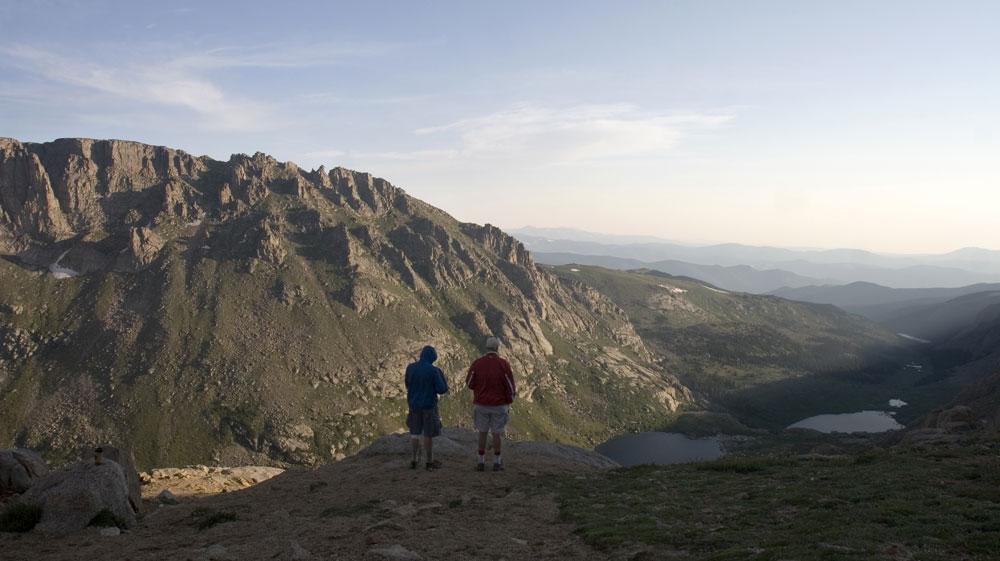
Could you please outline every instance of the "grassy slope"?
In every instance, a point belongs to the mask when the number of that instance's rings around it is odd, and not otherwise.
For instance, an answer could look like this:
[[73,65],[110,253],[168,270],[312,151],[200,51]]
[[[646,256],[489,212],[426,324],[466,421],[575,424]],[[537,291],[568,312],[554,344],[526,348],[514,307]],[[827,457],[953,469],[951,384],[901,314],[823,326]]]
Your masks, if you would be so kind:
[[[647,344],[665,357],[666,371],[679,377],[686,384],[755,425],[778,428],[814,414],[848,412],[861,409],[884,408],[889,398],[901,398],[912,405],[899,413],[904,423],[949,400],[959,389],[956,381],[947,379],[925,384],[925,375],[932,366],[920,358],[919,350],[873,323],[830,306],[795,302],[774,297],[717,291],[696,280],[653,272],[613,271],[602,268],[572,265],[552,268],[561,276],[577,279],[594,286],[626,311]],[[902,366],[910,360],[924,363],[923,374]],[[670,288],[686,291],[670,293]]]
[[993,436],[963,448],[918,452],[899,449],[836,457],[786,456],[730,459],[701,464],[621,469],[585,478],[561,478],[553,483],[560,498],[562,517],[578,526],[578,532],[593,546],[612,548],[642,543],[654,547],[643,559],[672,558],[679,555],[693,560],[754,559],[828,559],[832,560],[907,559],[933,561],[950,559],[987,560],[1000,557],[1000,442]]

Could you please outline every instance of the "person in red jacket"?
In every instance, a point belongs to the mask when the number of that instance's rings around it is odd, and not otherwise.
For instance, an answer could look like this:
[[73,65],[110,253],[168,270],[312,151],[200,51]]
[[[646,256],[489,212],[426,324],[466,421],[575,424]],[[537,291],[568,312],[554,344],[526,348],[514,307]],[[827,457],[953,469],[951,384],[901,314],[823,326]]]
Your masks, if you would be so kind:
[[497,337],[489,336],[486,341],[487,353],[474,361],[467,373],[466,384],[474,393],[473,419],[475,428],[479,433],[477,471],[485,471],[485,451],[488,433],[492,433],[494,457],[493,471],[500,471],[504,470],[501,458],[501,441],[509,416],[509,407],[516,395],[516,388],[512,371],[509,362],[498,355],[500,341]]

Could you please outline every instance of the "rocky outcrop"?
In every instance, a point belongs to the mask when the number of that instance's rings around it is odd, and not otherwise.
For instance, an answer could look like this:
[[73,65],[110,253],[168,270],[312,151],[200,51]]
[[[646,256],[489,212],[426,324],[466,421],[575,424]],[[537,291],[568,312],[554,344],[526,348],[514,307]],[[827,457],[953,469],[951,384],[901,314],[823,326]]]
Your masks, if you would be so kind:
[[128,484],[124,471],[120,465],[107,459],[100,465],[84,462],[50,474],[39,480],[23,495],[18,499],[21,503],[39,506],[42,510],[42,519],[33,531],[57,534],[66,534],[85,529],[102,511],[107,511],[117,523],[125,527],[132,527],[136,522],[135,514],[129,500]]
[[302,423],[296,424],[272,423],[264,430],[264,439],[271,449],[273,454],[295,464],[313,464],[319,459],[312,451],[314,445],[315,433],[309,425]]
[[49,473],[48,466],[40,455],[30,450],[24,449],[0,450],[0,495],[11,493],[25,493],[35,482]]
[[154,261],[157,255],[164,245],[164,240],[149,228],[141,227],[131,229],[128,246],[118,258],[117,269],[124,271],[135,271],[147,266]]
[[115,140],[61,139],[50,143],[40,144],[21,144],[42,166],[41,170],[50,182],[60,210],[75,232],[91,232],[115,228],[125,214],[133,208],[134,194],[145,192],[181,178],[194,177],[204,171],[204,161],[177,150],[133,142]]
[[[0,232],[7,232],[7,236],[0,235],[0,251],[18,256],[33,265],[48,266],[38,249],[46,244],[72,238],[82,241],[106,239],[108,235],[128,233],[130,229],[140,228],[140,243],[149,246],[149,226],[162,221],[162,215],[186,220],[200,209],[197,199],[203,197],[187,181],[195,181],[205,170],[205,160],[171,149],[118,140],[62,139],[46,144],[22,143],[12,139],[0,139]],[[110,261],[122,249],[135,250],[134,230],[126,239],[125,247],[105,247]],[[149,255],[141,253],[130,258],[146,259]]]
[[265,221],[260,224],[257,233],[255,256],[258,259],[273,264],[281,264],[287,255],[287,251],[279,233],[279,229],[273,222]]
[[15,140],[0,138],[0,226],[7,234],[6,247],[0,249],[9,252],[15,252],[25,248],[32,238],[45,242],[54,242],[68,238],[74,233],[56,197],[51,181],[39,156],[29,151],[26,146]]
[[496,227],[489,224],[482,226],[469,223],[462,223],[461,228],[464,233],[472,238],[505,261],[517,265],[528,265],[532,264],[528,251],[524,248],[523,244]]
[[383,179],[374,177],[370,174],[350,170],[340,167],[336,167],[329,174],[333,199],[339,204],[346,205],[362,216],[371,217],[383,215],[396,205],[398,199],[402,198],[402,192]]

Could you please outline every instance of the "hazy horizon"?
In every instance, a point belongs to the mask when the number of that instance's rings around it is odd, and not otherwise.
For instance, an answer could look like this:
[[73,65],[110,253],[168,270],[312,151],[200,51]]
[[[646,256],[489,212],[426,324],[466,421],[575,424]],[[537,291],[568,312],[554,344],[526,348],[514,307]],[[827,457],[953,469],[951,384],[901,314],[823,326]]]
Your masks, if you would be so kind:
[[592,231],[564,225],[558,226],[542,226],[535,224],[509,225],[495,224],[507,231],[516,231],[529,229],[552,230],[575,230],[579,232],[597,236],[649,238],[657,243],[663,243],[683,245],[695,247],[731,244],[749,246],[769,247],[800,251],[820,251],[859,250],[881,255],[916,256],[945,254],[967,249],[978,249],[990,251],[1000,251],[1000,248],[980,246],[964,246],[938,252],[884,252],[862,247],[833,247],[799,246],[779,244],[751,244],[730,240],[697,240],[672,238],[648,233],[625,233]]
[[715,243],[805,248],[851,248],[883,253],[943,253],[966,247],[1000,248],[995,209],[1000,208],[1000,76],[993,70],[1000,45],[993,23],[1000,18],[1000,5],[990,2],[849,1],[827,4],[778,1],[636,2],[618,6],[596,2],[508,3],[502,7],[454,2],[420,4],[309,2],[282,11],[251,3],[173,4],[167,7],[101,0],[93,2],[0,2],[0,101],[0,135],[36,142],[62,137],[126,138],[226,159],[231,153],[263,151],[307,168],[340,165],[377,174],[462,220],[516,227],[527,224]]

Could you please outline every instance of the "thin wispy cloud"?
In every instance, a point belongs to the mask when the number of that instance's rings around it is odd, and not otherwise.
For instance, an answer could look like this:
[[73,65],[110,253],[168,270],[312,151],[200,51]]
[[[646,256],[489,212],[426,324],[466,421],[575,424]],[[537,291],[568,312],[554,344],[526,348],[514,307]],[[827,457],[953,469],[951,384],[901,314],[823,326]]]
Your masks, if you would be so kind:
[[664,155],[673,150],[687,135],[720,127],[733,120],[732,114],[668,113],[644,110],[631,103],[578,105],[558,108],[528,104],[521,104],[509,109],[477,117],[459,120],[445,125],[422,128],[415,131],[416,135],[435,138],[450,137],[455,139],[457,152],[465,158],[516,158],[522,161],[542,161],[553,164],[573,163],[614,158]]
[[421,145],[413,150],[367,151],[332,148],[304,153],[300,159],[307,162],[334,162],[377,169],[387,167],[406,175],[407,170],[431,168],[476,169],[497,165],[539,169],[554,166],[617,162],[638,158],[655,160],[672,153],[689,137],[718,129],[731,122],[734,117],[731,113],[705,113],[650,111],[628,103],[574,105],[559,107],[522,103],[507,109],[439,125],[417,128],[406,142]]
[[449,149],[431,149],[408,151],[371,152],[357,151],[347,151],[332,149],[309,152],[303,155],[311,161],[336,158],[351,161],[371,162],[386,161],[415,162],[428,162],[448,160],[453,160],[461,155],[457,150]]
[[137,53],[136,59],[104,63],[21,44],[0,46],[0,53],[5,59],[0,66],[10,66],[53,82],[84,89],[135,102],[184,108],[197,114],[203,127],[207,129],[241,131],[270,129],[277,118],[275,105],[240,94],[229,93],[210,76],[213,72],[225,69],[244,68],[274,69],[315,67],[334,64],[350,57],[366,56],[384,52],[391,46],[372,44],[353,46],[323,45],[286,45],[270,44],[236,48],[232,47],[218,48],[196,53],[177,53],[155,57]]
[[345,61],[365,57],[385,55],[398,47],[392,43],[368,43],[344,45],[338,44],[319,44],[295,45],[274,43],[246,46],[229,46],[210,49],[201,53],[195,53],[177,57],[169,63],[173,66],[183,68],[206,70],[229,68],[303,68],[335,65]]
[[411,150],[365,152],[335,148],[302,154],[305,161],[340,161],[365,166],[412,163],[421,166],[478,166],[509,163],[520,168],[617,161],[623,158],[658,158],[672,153],[686,138],[723,127],[735,117],[729,113],[706,113],[649,111],[632,104],[588,104],[554,107],[531,104],[520,104],[504,110],[414,130],[411,140],[424,146]]
[[263,104],[228,94],[210,80],[169,63],[127,63],[119,65],[101,64],[32,47],[18,45],[0,48],[0,53],[7,58],[8,64],[51,81],[96,91],[130,101],[186,108],[198,114],[207,128],[234,130],[248,130],[258,128],[266,122],[267,110]]
[[348,96],[340,92],[315,92],[298,95],[293,101],[298,104],[323,105],[329,105],[333,104],[344,105],[372,106],[413,104],[430,100],[438,96],[429,94],[418,95],[382,96],[372,97]]

